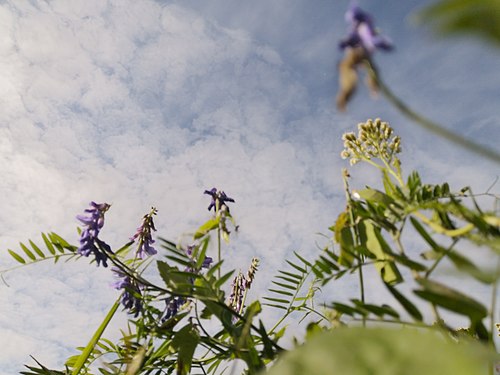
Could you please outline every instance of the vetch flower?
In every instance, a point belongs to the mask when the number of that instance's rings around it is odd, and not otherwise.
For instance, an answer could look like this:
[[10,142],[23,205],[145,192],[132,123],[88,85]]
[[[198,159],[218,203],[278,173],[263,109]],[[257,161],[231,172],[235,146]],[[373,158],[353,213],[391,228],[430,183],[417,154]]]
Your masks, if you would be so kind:
[[[352,3],[346,14],[346,19],[350,24],[350,31],[348,36],[340,41],[339,46],[344,52],[344,56],[338,66],[339,76],[339,90],[336,99],[337,108],[341,111],[345,111],[347,104],[355,92],[358,81],[358,67],[369,62],[371,54],[377,49],[388,51],[392,50],[393,46],[389,39],[379,34],[374,25],[372,17],[358,6]],[[366,78],[366,83],[374,97],[378,91],[378,83],[375,77],[370,73]]]
[[153,220],[153,217],[157,212],[156,208],[153,207],[150,213],[145,215],[142,222],[141,226],[137,228],[137,231],[131,239],[133,242],[138,238],[138,243],[137,258],[144,259],[148,256],[154,255],[158,251],[151,245],[156,242],[152,237],[152,231],[156,231]]
[[350,31],[348,36],[339,43],[340,48],[344,49],[347,47],[355,48],[360,46],[370,53],[374,52],[377,48],[382,50],[389,51],[393,49],[393,45],[389,39],[379,34],[376,28],[375,28],[373,19],[371,15],[363,10],[358,6],[352,3],[345,15],[346,21],[350,23]]
[[116,267],[112,267],[112,270],[119,279],[111,285],[117,290],[124,289],[121,298],[121,304],[136,318],[142,309],[142,295],[141,290],[142,286],[137,280],[133,278],[122,270]]
[[235,202],[235,200],[227,196],[225,192],[223,191],[218,191],[215,187],[210,190],[205,190],[204,193],[209,195],[212,197],[212,201],[208,207],[209,212],[213,208],[215,212],[226,209],[229,213],[229,208],[226,203],[227,202]]
[[81,233],[80,242],[80,246],[77,251],[78,254],[88,257],[90,254],[94,254],[98,267],[102,261],[103,267],[107,267],[108,253],[111,253],[111,247],[97,237],[104,224],[104,214],[110,207],[110,205],[106,203],[99,204],[92,201],[89,208],[85,210],[85,214],[77,216],[77,219],[85,226]]
[[180,309],[187,301],[186,299],[176,296],[178,297],[170,297],[165,299],[166,306],[165,309],[164,314],[162,318],[162,322],[164,322],[177,314]]

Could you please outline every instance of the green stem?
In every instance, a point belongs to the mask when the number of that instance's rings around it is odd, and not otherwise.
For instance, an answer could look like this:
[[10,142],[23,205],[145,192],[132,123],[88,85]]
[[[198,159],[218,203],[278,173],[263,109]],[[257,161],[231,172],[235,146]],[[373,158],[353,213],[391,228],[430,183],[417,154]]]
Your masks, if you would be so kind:
[[494,342],[493,336],[494,338],[495,324],[495,316],[497,299],[498,285],[498,280],[500,276],[500,257],[498,257],[496,270],[495,277],[496,275],[496,280],[492,286],[491,305],[490,329],[492,344],[495,349],[496,349],[495,340]]
[[376,82],[382,93],[390,103],[391,103],[404,115],[415,122],[416,124],[429,131],[445,139],[470,151],[487,158],[495,162],[500,164],[500,154],[497,152],[463,137],[454,132],[449,130],[438,124],[420,115],[413,110],[393,93],[389,88],[382,80],[378,71],[374,64],[371,60],[367,59],[366,62],[367,68],[369,73]]
[[91,339],[78,358],[72,371],[72,375],[79,375],[81,371],[99,340],[116,312],[120,304],[118,299],[114,304],[106,316],[104,320],[98,328]]
[[[348,173],[346,169],[343,169],[343,176],[344,188],[348,205],[348,209],[352,228],[354,242],[354,246],[359,246],[358,238],[359,234],[357,231],[355,224],[353,211],[352,210],[352,201],[351,196],[349,191],[348,178]],[[360,298],[362,303],[365,304],[365,298],[364,281],[362,265],[364,259],[362,255],[358,259],[359,270],[358,275],[359,275],[360,291]],[[366,325],[366,321],[363,316],[363,327],[367,326]]]

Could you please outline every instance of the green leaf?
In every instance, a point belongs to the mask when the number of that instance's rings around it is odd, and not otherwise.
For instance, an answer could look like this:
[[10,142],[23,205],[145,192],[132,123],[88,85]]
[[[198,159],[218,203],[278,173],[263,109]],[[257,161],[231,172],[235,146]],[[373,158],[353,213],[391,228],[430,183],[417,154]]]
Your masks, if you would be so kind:
[[41,235],[46,246],[49,251],[52,255],[55,255],[56,253],[55,249],[51,242],[49,240],[45,233],[42,233]]
[[172,343],[172,346],[176,349],[178,354],[177,359],[177,374],[180,375],[189,374],[191,367],[192,360],[195,350],[197,346],[200,341],[200,337],[198,331],[194,328],[192,324],[188,324],[175,333]]
[[91,354],[95,346],[100,339],[106,328],[116,312],[120,304],[119,301],[116,301],[110,310],[101,324],[96,331],[93,336],[75,362],[75,364],[72,370],[72,375],[79,375],[82,369],[85,365]]
[[455,251],[451,251],[447,253],[448,257],[458,269],[462,271],[467,273],[479,281],[488,284],[494,283],[497,279],[496,275],[492,272],[488,273],[481,270],[471,261],[464,256]]
[[419,297],[428,301],[436,305],[462,315],[468,316],[472,322],[480,321],[488,315],[487,309],[479,302],[454,289],[448,287],[440,283],[427,279],[417,278],[416,280],[424,289],[414,291]]
[[332,308],[339,312],[350,316],[354,316],[358,314],[364,316],[368,314],[366,312],[354,307],[341,303],[336,302],[332,304]]
[[272,281],[273,284],[292,290],[296,291],[296,287],[286,284],[281,283],[276,281]]
[[279,303],[288,304],[291,302],[288,300],[275,298],[267,297],[262,297],[265,299],[272,302]]
[[356,192],[360,195],[360,197],[363,199],[370,202],[373,202],[384,205],[384,206],[388,207],[392,204],[396,204],[393,198],[382,192],[381,191],[369,188],[367,188]]
[[36,259],[35,255],[22,243],[20,243],[20,246],[24,252],[31,260],[35,261]]
[[272,292],[284,295],[293,297],[294,295],[294,294],[283,290],[273,289],[269,289],[270,292]]
[[13,251],[9,249],[8,251],[11,256],[18,262],[22,264],[25,264],[26,262],[22,257]]
[[206,235],[210,231],[219,227],[220,220],[220,216],[215,218],[211,219],[198,228],[194,235],[194,239],[198,239]]
[[45,258],[45,255],[37,245],[31,240],[29,240],[30,245],[34,251],[38,254],[40,258]]
[[296,285],[300,284],[300,282],[299,280],[286,277],[279,275],[277,275],[276,278],[278,278],[282,280],[286,281],[292,284]]
[[388,254],[392,254],[392,250],[391,250],[380,232],[380,229],[375,227],[369,220],[364,220],[358,224],[358,227],[361,241],[370,252],[375,255],[376,259],[380,261],[375,264],[384,282],[391,284],[396,284],[402,281],[403,279],[397,267],[394,262],[389,260],[390,258]]
[[286,276],[288,276],[298,279],[299,281],[303,278],[301,277],[303,276],[295,274],[285,271],[279,270],[278,272]]
[[341,328],[315,335],[303,345],[281,356],[279,361],[268,370],[267,375],[301,375],[308,374],[321,375],[342,374],[365,375],[417,374],[434,375],[452,374],[457,375],[484,375],[488,366],[498,357],[494,350],[478,343],[469,341],[461,343],[456,343],[449,340],[443,340],[435,331],[410,329],[369,328],[353,327]]
[[496,43],[497,47],[500,46],[500,2],[497,0],[442,0],[425,8],[417,14],[417,21],[421,23],[430,24],[438,35],[446,36],[457,34],[467,35],[472,34],[491,42]]
[[422,315],[415,305],[402,294],[395,288],[389,284],[385,283],[385,285],[393,296],[394,296],[406,311],[412,317],[416,320],[418,321],[422,321],[423,320],[423,316]]
[[334,235],[334,241],[340,245],[340,254],[338,263],[344,266],[349,267],[351,266],[354,260],[353,251],[353,242],[351,230],[349,226],[349,217],[348,212],[345,211],[340,213],[333,227]]
[[291,266],[297,270],[302,273],[307,273],[306,269],[303,268],[299,266],[288,260],[285,261]]

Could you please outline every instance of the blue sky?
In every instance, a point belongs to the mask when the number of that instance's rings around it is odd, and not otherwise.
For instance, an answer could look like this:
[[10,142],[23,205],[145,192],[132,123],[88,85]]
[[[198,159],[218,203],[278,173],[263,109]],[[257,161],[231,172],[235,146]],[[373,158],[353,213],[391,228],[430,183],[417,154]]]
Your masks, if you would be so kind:
[[[241,230],[227,250],[228,266],[245,269],[254,255],[262,259],[254,296],[263,295],[270,277],[296,249],[314,258],[318,242],[344,206],[340,169],[347,164],[340,157],[342,132],[355,130],[357,123],[377,117],[389,122],[403,138],[403,170],[419,169],[424,179],[432,184],[446,180],[456,188],[471,184],[475,192],[486,191],[499,173],[498,166],[429,134],[401,116],[382,98],[372,99],[362,85],[345,113],[339,113],[334,106],[337,84],[336,66],[342,56],[336,45],[348,30],[343,17],[348,1],[304,0],[257,0],[243,3],[226,0],[140,1],[29,1],[19,0],[0,3],[0,208],[1,269],[16,265],[5,252],[29,238],[38,239],[41,231],[55,231],[73,242],[77,241],[75,216],[92,200],[112,203],[102,235],[114,246],[120,246],[131,236],[153,204],[159,211],[156,221],[159,235],[176,240],[209,218],[207,197],[201,192],[216,185],[237,201],[231,209]],[[395,52],[374,55],[383,77],[395,92],[422,114],[492,148],[498,148],[500,116],[496,99],[500,96],[499,50],[471,38],[435,39],[426,27],[412,24],[412,13],[430,1],[375,1],[358,2],[375,16],[378,26],[396,44]],[[10,287],[0,286],[0,375],[18,372],[31,354],[49,366],[58,367],[75,346],[84,345],[118,293],[108,286],[112,281],[111,273],[82,261],[59,265],[43,264],[26,267],[6,275]],[[377,174],[363,167],[351,169],[353,187],[376,183]],[[118,317],[115,328],[124,321],[125,315]]]

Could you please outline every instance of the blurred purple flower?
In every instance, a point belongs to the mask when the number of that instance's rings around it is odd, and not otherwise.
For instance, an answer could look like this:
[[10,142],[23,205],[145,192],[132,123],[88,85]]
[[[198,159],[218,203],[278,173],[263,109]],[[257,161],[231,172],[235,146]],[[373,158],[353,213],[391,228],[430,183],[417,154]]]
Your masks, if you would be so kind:
[[220,210],[223,206],[227,209],[228,213],[229,212],[229,208],[226,203],[227,202],[236,202],[231,198],[226,195],[224,191],[218,191],[215,187],[210,190],[205,190],[204,193],[209,195],[212,197],[212,201],[208,207],[209,212],[213,207],[214,211]]
[[[204,258],[202,265],[201,266],[202,270],[203,268],[208,269],[213,261],[213,260],[211,257],[205,256],[205,260]],[[187,246],[186,253],[193,261],[194,264],[196,260],[192,259],[192,255],[194,247],[194,245],[189,245],[191,246]],[[190,267],[187,267],[186,270],[188,272],[193,272],[195,271],[194,268]]]
[[375,28],[373,19],[370,14],[364,11],[357,5],[351,4],[351,5],[345,15],[346,21],[350,23],[350,31],[348,36],[339,43],[340,48],[344,49],[347,47],[355,48],[361,46],[370,53],[374,52],[377,48],[382,50],[389,51],[393,49],[393,45],[389,39],[379,34],[376,28]]
[[106,203],[99,204],[92,201],[90,204],[91,208],[86,209],[84,214],[76,217],[84,226],[84,227],[81,233],[80,242],[80,246],[77,251],[78,254],[88,257],[92,253],[94,254],[98,267],[102,261],[103,267],[107,267],[108,252],[111,252],[111,247],[97,237],[104,224],[104,214],[110,207],[110,205]]
[[116,290],[123,289],[123,293],[121,297],[121,302],[125,309],[134,314],[134,317],[137,317],[139,313],[142,309],[142,299],[141,286],[138,281],[134,279],[127,274],[122,270],[116,267],[112,267],[112,270],[118,278],[118,280],[111,284]]
[[152,231],[156,231],[153,220],[153,216],[156,215],[157,210],[153,207],[150,213],[145,215],[142,222],[141,226],[137,228],[137,231],[131,239],[133,241],[138,240],[138,246],[137,255],[140,259],[144,259],[148,256],[154,255],[158,251],[151,245],[156,242],[152,237]]
[[185,304],[187,300],[181,297],[170,297],[166,299],[165,298],[166,306],[162,320],[162,322],[164,322],[177,314],[181,306]]

